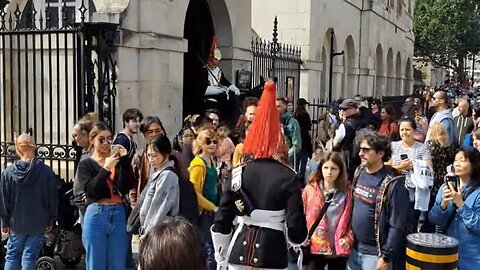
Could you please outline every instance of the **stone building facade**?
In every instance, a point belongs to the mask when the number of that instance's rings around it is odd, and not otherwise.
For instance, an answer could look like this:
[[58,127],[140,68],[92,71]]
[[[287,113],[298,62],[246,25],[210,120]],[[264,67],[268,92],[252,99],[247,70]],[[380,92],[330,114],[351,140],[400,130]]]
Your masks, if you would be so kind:
[[[260,36],[265,37],[269,36],[271,31],[270,24],[273,17],[277,16],[279,23],[279,42],[295,44],[301,46],[303,59],[300,95],[305,98],[328,98],[329,88],[330,53],[332,48],[335,53],[345,53],[333,58],[332,87],[332,98],[346,97],[358,94],[366,96],[376,96],[408,94],[413,91],[413,51],[414,47],[413,18],[414,0],[299,0],[295,1],[281,0],[252,0],[252,27]],[[333,32],[333,44],[330,40]]]
[[[121,116],[123,111],[128,108],[137,107],[146,115],[158,115],[169,133],[173,134],[179,131],[185,114],[200,111],[207,78],[207,72],[199,58],[206,59],[214,36],[218,38],[218,46],[221,50],[223,57],[220,65],[227,78],[234,82],[235,70],[249,70],[252,57],[251,48],[251,1],[221,0],[120,0],[114,2],[106,0],[12,0],[5,8],[6,14],[14,14],[17,7],[22,13],[28,3],[33,1],[36,12],[45,14],[47,10],[57,9],[51,23],[58,23],[58,28],[62,28],[62,8],[67,7],[69,19],[80,20],[79,9],[83,3],[87,9],[85,23],[113,23],[118,24],[113,55],[116,65],[117,80],[116,85],[115,128],[118,132],[122,127]],[[118,6],[123,5],[127,7],[118,14],[108,9],[108,5]],[[73,80],[71,71],[68,79],[63,72],[58,74],[60,83]],[[105,5],[108,13],[98,11],[100,5]],[[58,80],[55,73],[47,84]],[[71,127],[62,126],[66,134]],[[70,125],[78,119],[69,119]],[[26,91],[22,89],[16,90],[12,91]],[[62,115],[74,115],[65,113]]]
[[[161,117],[167,130],[171,133],[178,131],[183,120],[184,106],[202,102],[199,98],[206,89],[195,89],[196,85],[192,85],[186,90],[185,83],[197,77],[202,70],[195,55],[187,59],[189,54],[197,54],[191,44],[195,43],[203,50],[210,45],[213,33],[218,37],[218,43],[223,55],[221,66],[227,77],[233,80],[234,71],[238,69],[249,69],[251,60],[250,43],[251,26],[250,21],[251,8],[250,1],[220,0],[154,0],[150,1],[130,1],[129,8],[123,13],[124,18],[121,25],[121,37],[118,50],[119,90],[117,114],[121,114],[123,109],[134,107],[140,108],[145,115],[157,115]],[[186,74],[190,65],[195,67]]]

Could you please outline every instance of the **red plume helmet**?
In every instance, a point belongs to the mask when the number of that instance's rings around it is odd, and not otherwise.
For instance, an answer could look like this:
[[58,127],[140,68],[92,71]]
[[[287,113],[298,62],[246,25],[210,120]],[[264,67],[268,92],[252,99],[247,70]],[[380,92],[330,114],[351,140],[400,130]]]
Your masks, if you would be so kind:
[[252,123],[248,128],[246,137],[244,141],[244,152],[252,154],[254,158],[271,158],[277,153],[277,149],[282,139],[280,119],[280,115],[276,107],[276,85],[271,79],[270,81],[265,82],[263,94],[262,95]]

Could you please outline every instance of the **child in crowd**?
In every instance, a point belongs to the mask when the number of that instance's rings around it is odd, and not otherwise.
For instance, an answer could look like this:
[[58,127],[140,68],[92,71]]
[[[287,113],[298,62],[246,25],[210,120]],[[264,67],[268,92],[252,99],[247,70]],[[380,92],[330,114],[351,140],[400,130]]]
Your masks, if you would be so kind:
[[229,137],[231,131],[230,130],[226,124],[223,124],[219,126],[217,130],[218,146],[216,150],[215,155],[217,158],[218,162],[223,163],[225,163],[226,166],[230,168],[232,164],[232,156],[235,150],[235,146],[232,141]]

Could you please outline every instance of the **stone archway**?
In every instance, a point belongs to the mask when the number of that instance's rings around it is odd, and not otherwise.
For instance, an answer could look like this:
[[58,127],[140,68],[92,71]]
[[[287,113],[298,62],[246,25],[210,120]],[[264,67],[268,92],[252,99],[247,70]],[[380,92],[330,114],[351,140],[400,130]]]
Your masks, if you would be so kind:
[[378,44],[376,49],[375,68],[375,76],[376,74],[375,87],[374,96],[376,96],[383,95],[384,91],[385,76],[384,69],[383,50],[381,44]]
[[224,0],[207,0],[209,4],[212,17],[214,25],[214,31],[216,36],[218,40],[218,47],[222,53],[222,61],[220,62],[220,66],[226,77],[229,78],[233,77],[232,70],[232,58],[233,54],[232,50],[233,42],[232,33],[232,29],[229,11],[227,6]]
[[352,36],[348,36],[345,43],[345,52],[343,56],[343,70],[342,89],[341,93],[343,97],[350,97],[355,96],[356,92],[354,88],[355,82],[355,74],[353,74],[354,67],[355,63],[355,53],[356,55],[354,43]]
[[394,94],[395,80],[394,69],[393,56],[393,52],[391,48],[388,50],[387,57],[387,85],[385,93],[387,95],[391,95],[393,92]]
[[396,57],[395,64],[396,68],[395,69],[395,88],[393,94],[396,95],[400,95],[402,92],[402,84],[403,80],[402,75],[402,69],[401,56],[400,52],[398,52]]
[[[330,79],[330,68],[331,62],[330,63],[331,56],[330,58],[331,47],[337,53],[337,46],[336,37],[334,34],[333,40],[333,44],[331,44],[331,31],[335,29],[330,28],[326,31],[323,42],[323,47],[325,50],[326,56],[325,67],[326,71],[325,82],[325,98],[330,99],[329,95]],[[332,89],[332,100],[340,97],[339,88],[338,86],[341,86],[341,78],[336,70],[336,66],[340,65],[341,57],[336,56],[333,60],[332,65],[333,63],[333,72],[331,85]]]
[[412,94],[413,93],[412,90],[413,81],[412,66],[410,59],[408,58],[406,62],[405,71],[404,94],[403,92],[404,95]]
[[327,83],[327,68],[328,70],[327,61],[327,52],[325,46],[322,47],[321,58],[322,68],[321,72],[320,87],[320,98],[326,98],[328,94]]
[[222,52],[222,60],[219,64],[227,78],[231,77],[232,41],[232,28],[228,9],[224,0],[190,0],[186,13],[184,28],[184,38],[188,40],[188,51],[184,56],[183,95],[183,115],[196,114],[204,112],[207,106],[204,100],[204,95],[208,82],[208,74],[204,66],[207,62],[214,37],[218,40],[217,46]]

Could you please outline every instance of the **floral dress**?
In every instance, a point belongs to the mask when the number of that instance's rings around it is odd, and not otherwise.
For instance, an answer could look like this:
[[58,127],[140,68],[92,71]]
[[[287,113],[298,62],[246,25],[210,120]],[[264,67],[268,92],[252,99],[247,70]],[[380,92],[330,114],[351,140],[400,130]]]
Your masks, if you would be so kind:
[[436,195],[441,185],[443,184],[445,175],[447,174],[447,167],[453,163],[455,155],[456,150],[455,146],[442,145],[436,140],[431,140],[426,142],[427,147],[431,154],[434,173],[435,171],[434,185],[431,192],[432,196]]

